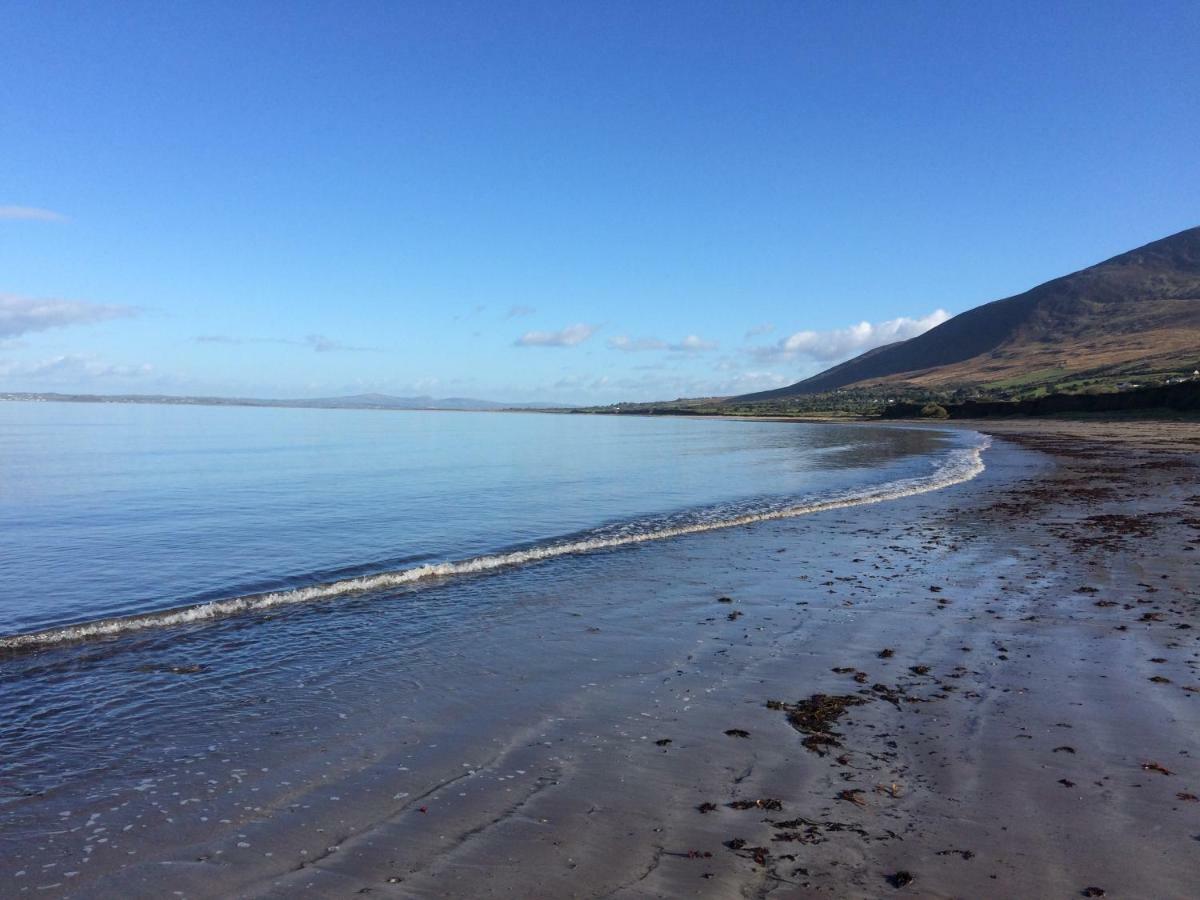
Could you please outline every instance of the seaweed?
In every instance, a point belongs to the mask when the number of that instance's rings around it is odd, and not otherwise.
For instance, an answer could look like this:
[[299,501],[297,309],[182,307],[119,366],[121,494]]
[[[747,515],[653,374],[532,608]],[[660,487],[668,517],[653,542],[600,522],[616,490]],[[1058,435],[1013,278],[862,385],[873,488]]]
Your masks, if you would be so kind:
[[766,704],[768,708],[784,712],[793,728],[807,736],[801,744],[811,751],[823,756],[829,748],[842,746],[838,739],[841,735],[831,727],[849,708],[865,704],[867,699],[858,695],[829,695],[817,693],[795,704],[772,700]]

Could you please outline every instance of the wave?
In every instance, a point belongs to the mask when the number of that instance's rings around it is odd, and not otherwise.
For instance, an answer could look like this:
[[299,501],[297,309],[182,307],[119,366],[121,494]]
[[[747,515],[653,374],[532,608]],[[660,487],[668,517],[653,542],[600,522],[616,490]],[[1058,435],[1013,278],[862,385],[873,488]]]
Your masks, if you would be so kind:
[[217,600],[144,614],[136,614],[49,628],[39,631],[0,637],[0,651],[29,651],[49,648],[57,645],[145,630],[193,624],[240,614],[410,585],[424,581],[480,573],[568,556],[808,514],[882,502],[934,491],[969,481],[984,471],[983,455],[991,440],[981,434],[978,445],[950,451],[944,463],[930,475],[901,479],[878,486],[724,517],[636,530],[620,529],[508,552],[431,564],[280,591]]

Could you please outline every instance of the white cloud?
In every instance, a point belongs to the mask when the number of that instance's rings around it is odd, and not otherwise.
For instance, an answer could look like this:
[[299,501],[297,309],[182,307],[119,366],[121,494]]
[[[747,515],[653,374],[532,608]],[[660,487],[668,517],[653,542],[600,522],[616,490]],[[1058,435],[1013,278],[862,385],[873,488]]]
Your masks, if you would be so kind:
[[504,318],[509,319],[528,316],[536,313],[536,308],[531,306],[518,304],[511,306]]
[[0,220],[16,220],[53,222],[66,221],[68,217],[60,213],[50,210],[40,208],[11,205],[0,205]]
[[698,336],[693,334],[689,334],[680,341],[669,345],[668,349],[674,352],[684,352],[688,353],[707,352],[717,349],[718,345],[716,342],[705,340]]
[[751,353],[757,358],[775,360],[789,360],[801,357],[821,362],[827,362],[852,356],[883,345],[917,336],[949,319],[950,315],[945,310],[939,309],[926,316],[919,318],[902,317],[874,324],[866,321],[845,328],[826,331],[798,331],[771,346],[752,348]]
[[598,326],[583,323],[579,323],[562,329],[558,331],[528,331],[515,341],[516,346],[564,347],[576,346],[587,340],[598,330]]
[[0,362],[0,377],[27,378],[38,378],[50,382],[67,382],[81,378],[135,378],[148,375],[154,370],[150,364],[132,365],[122,365],[107,363],[93,356],[66,354],[31,363],[11,361]]
[[776,329],[774,323],[762,323],[752,327],[745,332],[744,338],[748,340],[760,336],[771,333]]
[[132,307],[94,304],[84,302],[49,298],[32,298],[9,294],[0,294],[0,338],[10,338],[33,332],[74,325],[92,323],[135,315],[139,311]]
[[652,337],[638,338],[632,338],[627,335],[621,335],[611,338],[608,342],[608,348],[629,352],[635,352],[659,350],[667,348],[665,342]]

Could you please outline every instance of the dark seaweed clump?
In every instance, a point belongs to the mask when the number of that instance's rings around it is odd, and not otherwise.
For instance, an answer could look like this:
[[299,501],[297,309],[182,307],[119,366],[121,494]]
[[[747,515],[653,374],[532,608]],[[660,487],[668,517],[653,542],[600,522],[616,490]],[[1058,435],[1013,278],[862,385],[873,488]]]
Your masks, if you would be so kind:
[[802,743],[808,750],[824,756],[830,748],[839,747],[841,734],[833,729],[833,725],[849,708],[865,704],[867,700],[859,695],[828,695],[818,693],[794,704],[773,700],[767,703],[768,708],[785,712],[789,723],[798,731],[806,735]]

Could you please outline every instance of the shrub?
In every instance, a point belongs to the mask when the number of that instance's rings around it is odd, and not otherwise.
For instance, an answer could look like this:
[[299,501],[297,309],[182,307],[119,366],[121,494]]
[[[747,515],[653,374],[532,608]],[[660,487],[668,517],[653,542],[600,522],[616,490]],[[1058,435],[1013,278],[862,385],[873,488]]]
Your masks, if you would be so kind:
[[928,403],[921,408],[920,415],[925,418],[942,419],[949,419],[949,414],[945,407],[935,403]]

